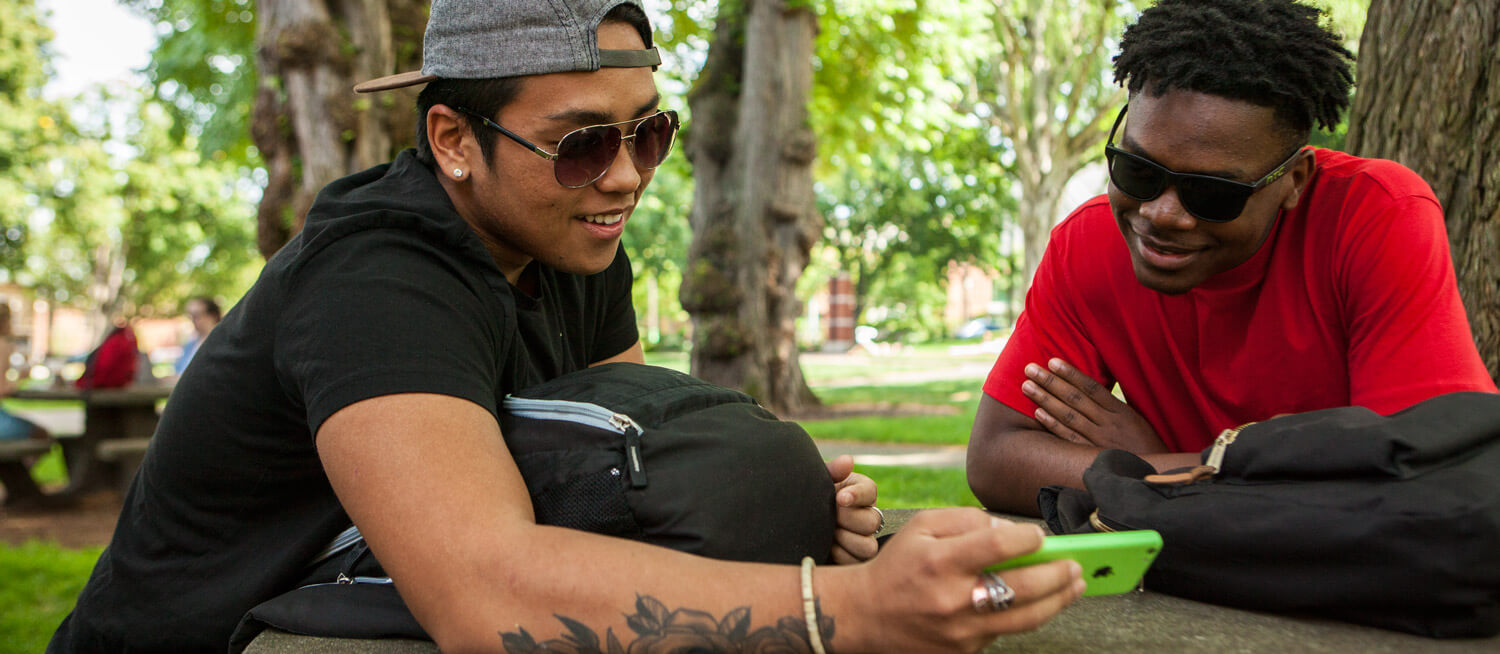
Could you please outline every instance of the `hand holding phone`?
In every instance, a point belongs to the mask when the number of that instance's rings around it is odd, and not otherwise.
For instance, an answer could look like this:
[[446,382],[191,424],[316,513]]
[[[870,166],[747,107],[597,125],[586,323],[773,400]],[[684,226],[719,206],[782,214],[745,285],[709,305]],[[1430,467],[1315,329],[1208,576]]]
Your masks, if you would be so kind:
[[1008,560],[989,567],[988,571],[999,571],[1063,559],[1072,559],[1081,565],[1083,578],[1087,585],[1084,596],[1126,593],[1137,588],[1141,579],[1161,549],[1162,541],[1160,534],[1153,530],[1128,531],[1050,536],[1045,538],[1042,547],[1035,552]]

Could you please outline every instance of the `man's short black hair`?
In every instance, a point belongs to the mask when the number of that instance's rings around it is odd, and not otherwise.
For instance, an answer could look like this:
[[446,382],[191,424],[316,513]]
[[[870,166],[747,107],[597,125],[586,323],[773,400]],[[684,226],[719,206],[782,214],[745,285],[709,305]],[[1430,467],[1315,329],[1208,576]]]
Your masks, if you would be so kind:
[[[440,104],[452,107],[462,107],[480,115],[493,118],[519,94],[524,77],[481,79],[437,79],[427,84],[420,93],[417,102],[416,157],[431,168],[436,164],[426,132],[426,116],[433,106]],[[628,24],[636,29],[648,49],[653,45],[649,20],[643,11],[635,5],[621,4],[610,10],[601,21],[601,24],[616,22]],[[466,114],[465,119],[479,144],[486,166],[490,165],[491,155],[501,135],[485,126],[482,120]]]
[[1321,23],[1324,10],[1289,0],[1161,0],[1124,31],[1120,52],[1114,59],[1114,82],[1126,84],[1132,97],[1144,89],[1153,97],[1175,89],[1198,92],[1273,108],[1277,120],[1299,147],[1306,143],[1315,122],[1328,130],[1337,125],[1350,100],[1353,55],[1343,46],[1341,38]]

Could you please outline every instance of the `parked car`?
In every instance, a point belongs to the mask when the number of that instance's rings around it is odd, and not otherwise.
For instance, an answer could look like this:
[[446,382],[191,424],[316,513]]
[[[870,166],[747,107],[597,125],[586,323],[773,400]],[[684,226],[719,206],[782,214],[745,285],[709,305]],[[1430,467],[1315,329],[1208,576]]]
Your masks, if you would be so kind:
[[997,331],[1003,328],[997,319],[989,316],[983,316],[970,320],[959,327],[955,334],[955,338],[962,339],[971,339],[980,338],[989,332]]

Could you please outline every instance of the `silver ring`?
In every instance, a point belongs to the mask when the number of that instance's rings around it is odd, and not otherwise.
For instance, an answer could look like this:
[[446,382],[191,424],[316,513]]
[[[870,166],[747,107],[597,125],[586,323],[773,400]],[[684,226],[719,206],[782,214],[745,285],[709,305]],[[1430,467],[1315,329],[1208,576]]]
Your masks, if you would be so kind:
[[879,517],[879,523],[875,532],[878,533],[884,529],[886,525],[886,517],[881,509],[873,505],[868,508],[874,509]]
[[986,572],[980,576],[979,583],[973,590],[971,594],[971,603],[976,612],[981,614],[1005,610],[1009,608],[1015,597],[1015,591],[996,574],[992,572]]

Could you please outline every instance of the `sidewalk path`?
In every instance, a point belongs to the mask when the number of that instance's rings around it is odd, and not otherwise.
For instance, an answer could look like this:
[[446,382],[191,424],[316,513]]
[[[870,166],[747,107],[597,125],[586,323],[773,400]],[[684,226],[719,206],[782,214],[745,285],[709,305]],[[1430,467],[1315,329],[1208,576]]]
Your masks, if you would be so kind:
[[825,460],[845,454],[853,454],[856,465],[885,466],[903,466],[962,469],[965,465],[966,447],[961,445],[942,446],[926,445],[862,443],[858,442],[818,440],[816,444]]
[[[798,359],[804,364],[819,364],[843,366],[847,371],[835,379],[821,379],[811,384],[818,388],[837,388],[857,386],[909,383],[915,384],[933,381],[974,379],[976,390],[981,386],[994,364],[993,358],[976,359],[912,356],[896,356],[878,357],[820,353],[801,353]],[[869,367],[869,372],[860,371],[860,367]]]

